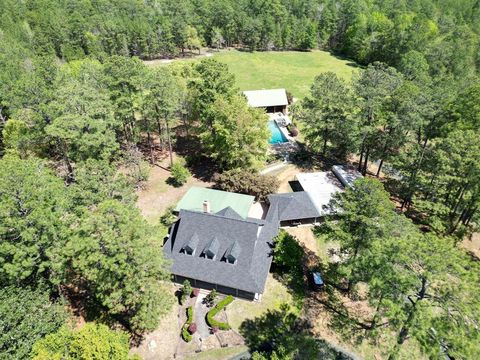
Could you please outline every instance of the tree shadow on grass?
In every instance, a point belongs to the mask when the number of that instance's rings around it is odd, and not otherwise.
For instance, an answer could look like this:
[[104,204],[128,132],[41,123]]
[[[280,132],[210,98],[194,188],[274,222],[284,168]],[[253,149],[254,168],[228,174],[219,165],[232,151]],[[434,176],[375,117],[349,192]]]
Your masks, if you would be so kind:
[[279,310],[270,310],[262,316],[252,319],[245,320],[240,327],[240,332],[251,352],[258,352],[269,358],[274,352],[279,358],[320,359],[351,359],[348,355],[335,348],[322,339],[318,339],[313,336],[310,322],[300,318],[291,312],[288,305],[282,304]]
[[220,170],[217,164],[211,159],[203,155],[200,150],[202,146],[198,138],[193,136],[179,136],[176,141],[175,150],[177,154],[185,158],[188,168],[194,177],[203,181],[207,182],[211,181],[213,175],[219,172]]

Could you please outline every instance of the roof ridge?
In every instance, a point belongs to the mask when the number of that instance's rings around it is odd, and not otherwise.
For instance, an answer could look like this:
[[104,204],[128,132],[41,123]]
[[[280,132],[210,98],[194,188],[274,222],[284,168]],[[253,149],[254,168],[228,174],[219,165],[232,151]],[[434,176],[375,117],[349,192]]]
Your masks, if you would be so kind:
[[256,222],[245,219],[233,218],[220,215],[219,214],[210,212],[208,213],[192,210],[182,209],[179,213],[186,212],[200,215],[213,216],[219,218],[226,219],[234,221],[238,221],[256,225],[259,226],[261,225]]

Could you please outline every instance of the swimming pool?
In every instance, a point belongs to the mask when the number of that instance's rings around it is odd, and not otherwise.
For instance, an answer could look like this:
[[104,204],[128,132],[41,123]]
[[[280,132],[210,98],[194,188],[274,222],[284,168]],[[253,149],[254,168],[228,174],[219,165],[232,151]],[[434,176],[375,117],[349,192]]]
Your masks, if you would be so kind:
[[269,143],[272,144],[283,143],[288,141],[288,140],[282,132],[274,120],[272,120],[268,122],[268,124],[269,128],[272,135],[270,140]]

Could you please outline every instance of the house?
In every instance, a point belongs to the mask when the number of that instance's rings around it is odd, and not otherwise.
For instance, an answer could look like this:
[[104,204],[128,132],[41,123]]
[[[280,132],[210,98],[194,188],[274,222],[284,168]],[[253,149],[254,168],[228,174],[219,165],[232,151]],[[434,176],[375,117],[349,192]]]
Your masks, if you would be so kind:
[[209,208],[205,206],[205,211],[180,210],[178,220],[171,229],[170,235],[164,246],[165,256],[173,261],[172,270],[175,282],[181,283],[185,280],[189,280],[192,286],[207,289],[215,289],[220,292],[251,300],[259,300],[264,290],[272,259],[272,252],[273,238],[278,234],[279,226],[275,211],[267,215],[265,220],[250,218],[244,218],[229,206],[215,213],[209,212]]
[[258,90],[244,91],[243,93],[247,99],[248,104],[252,107],[257,108],[263,108],[268,113],[278,113],[280,112],[286,115],[288,110],[288,101],[287,94],[285,89],[270,89],[268,90]]
[[352,186],[353,180],[361,175],[352,168],[337,166],[333,172],[301,173],[296,176],[301,189],[295,192],[268,195],[269,203],[268,209],[261,219],[250,216],[254,200],[252,196],[204,188],[192,187],[177,205],[178,220],[172,227],[164,246],[165,257],[172,260],[172,272],[175,282],[180,283],[188,279],[194,287],[205,289],[215,289],[220,292],[251,300],[259,300],[264,291],[266,280],[271,266],[273,244],[281,226],[293,226],[316,223],[326,215],[331,214],[327,206],[334,193],[343,190],[344,186]]

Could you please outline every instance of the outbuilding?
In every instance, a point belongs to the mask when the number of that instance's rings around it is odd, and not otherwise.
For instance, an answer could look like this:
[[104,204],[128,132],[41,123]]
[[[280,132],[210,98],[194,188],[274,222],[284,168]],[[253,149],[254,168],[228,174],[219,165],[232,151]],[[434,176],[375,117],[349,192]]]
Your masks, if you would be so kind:
[[285,89],[271,89],[267,90],[256,90],[244,91],[243,93],[247,99],[249,106],[256,108],[263,108],[268,113],[278,113],[280,112],[286,115],[288,110],[288,99],[287,94]]

